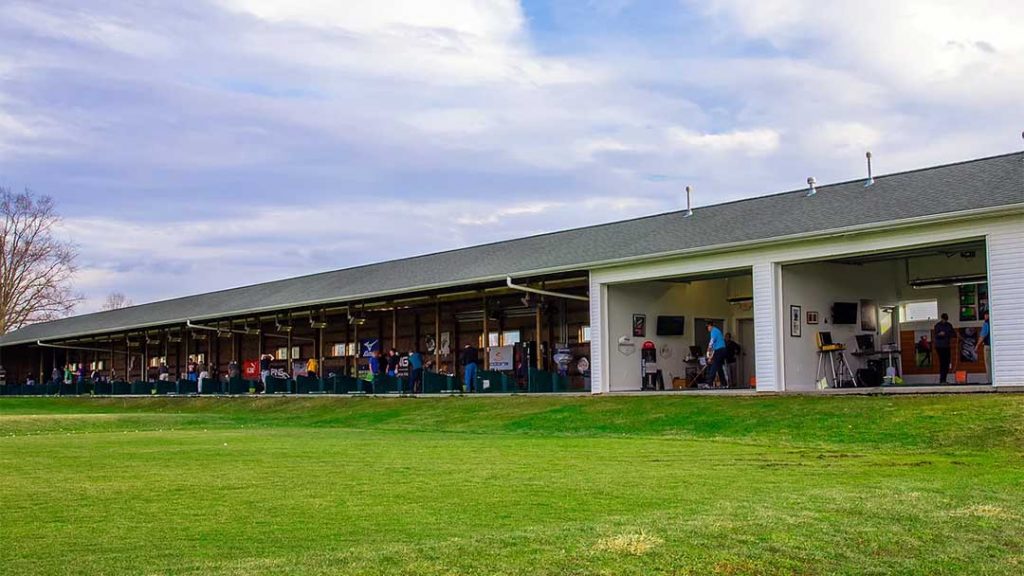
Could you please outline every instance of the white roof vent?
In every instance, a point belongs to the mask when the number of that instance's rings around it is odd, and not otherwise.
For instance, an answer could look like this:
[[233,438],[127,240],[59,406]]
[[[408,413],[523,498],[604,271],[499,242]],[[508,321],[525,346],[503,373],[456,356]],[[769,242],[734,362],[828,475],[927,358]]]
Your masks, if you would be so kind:
[[807,177],[807,183],[809,188],[806,196],[812,196],[817,193],[816,186],[816,181],[814,177]]
[[874,181],[872,171],[872,153],[867,150],[866,155],[867,167],[868,177],[865,183],[865,187],[868,187],[874,184]]
[[686,193],[687,207],[686,214],[685,212],[684,217],[689,217],[693,215],[692,204],[692,187],[688,185],[685,188]]

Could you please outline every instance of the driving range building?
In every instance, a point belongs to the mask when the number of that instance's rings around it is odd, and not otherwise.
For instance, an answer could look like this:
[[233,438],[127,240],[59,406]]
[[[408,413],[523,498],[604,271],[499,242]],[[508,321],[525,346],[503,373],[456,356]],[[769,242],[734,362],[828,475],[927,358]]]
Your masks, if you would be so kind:
[[[721,326],[741,347],[728,385],[766,392],[809,391],[823,386],[938,383],[938,356],[931,330],[940,314],[946,313],[957,330],[950,381],[1010,388],[1024,384],[1024,153],[1015,153],[863,179],[808,187],[773,195],[425,255],[73,317],[24,327],[0,338],[0,359],[9,386],[22,383],[30,374],[46,379],[55,366],[77,365],[130,380],[154,381],[163,362],[174,375],[183,372],[191,357],[224,372],[231,361],[248,362],[270,353],[277,368],[289,372],[307,358],[319,359],[320,373],[354,375],[365,368],[364,347],[422,351],[433,371],[459,378],[458,351],[467,344],[485,348],[513,347],[512,390],[618,392],[640,391],[644,384],[689,390],[702,378],[700,356],[707,342],[706,321]],[[990,348],[980,342],[984,312],[990,312]],[[569,372],[565,378],[548,377],[561,367]],[[558,367],[555,353],[572,359]],[[522,384],[540,377],[546,385]]]

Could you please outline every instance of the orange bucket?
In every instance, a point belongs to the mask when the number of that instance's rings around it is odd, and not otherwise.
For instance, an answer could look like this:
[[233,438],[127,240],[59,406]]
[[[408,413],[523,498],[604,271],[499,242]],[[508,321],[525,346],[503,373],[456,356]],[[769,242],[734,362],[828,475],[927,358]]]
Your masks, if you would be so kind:
[[957,384],[967,384],[968,372],[965,370],[959,370],[955,372],[955,380]]

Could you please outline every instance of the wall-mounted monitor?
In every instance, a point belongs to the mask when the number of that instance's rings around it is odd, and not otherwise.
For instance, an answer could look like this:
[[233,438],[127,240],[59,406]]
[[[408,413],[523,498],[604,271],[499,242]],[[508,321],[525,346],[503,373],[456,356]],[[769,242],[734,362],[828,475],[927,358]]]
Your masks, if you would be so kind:
[[680,336],[684,334],[685,324],[685,316],[657,316],[657,324],[656,335],[661,336]]
[[857,324],[859,303],[855,302],[835,302],[832,306],[832,321],[834,325]]

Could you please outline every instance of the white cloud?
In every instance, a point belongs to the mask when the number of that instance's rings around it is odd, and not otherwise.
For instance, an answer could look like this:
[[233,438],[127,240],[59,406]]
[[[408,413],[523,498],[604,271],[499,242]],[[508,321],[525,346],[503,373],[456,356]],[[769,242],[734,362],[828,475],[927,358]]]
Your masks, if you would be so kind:
[[547,211],[566,206],[561,202],[535,202],[505,206],[501,206],[501,200],[475,205],[478,213],[483,212],[483,214],[458,216],[455,220],[457,224],[465,226],[476,226],[496,224],[510,217],[529,215],[536,215]]
[[864,76],[897,89],[901,96],[979,106],[1020,102],[1024,95],[1024,36],[1020,30],[1024,17],[1024,3],[1014,0],[986,0],[974,2],[911,0],[896,2],[885,0],[837,0],[826,5],[812,0],[714,0],[707,11],[734,25],[746,36],[770,42],[782,50],[805,53],[809,59],[837,68],[855,70]]
[[316,27],[335,27],[362,33],[376,33],[399,27],[443,29],[476,36],[505,38],[520,33],[524,18],[518,2],[511,0],[377,0],[370,2],[339,2],[335,0],[292,0],[285,2],[278,0],[222,0],[225,5],[270,21],[293,22]]
[[98,46],[126,54],[143,57],[166,56],[170,50],[170,43],[159,34],[143,30],[130,21],[101,17],[82,10],[69,9],[63,10],[37,5],[12,2],[10,5],[0,6],[0,20],[6,20],[38,35],[58,39],[69,40],[89,45]]
[[669,129],[667,133],[670,142],[681,148],[698,152],[723,153],[736,153],[758,155],[768,154],[778,149],[780,142],[780,134],[776,130],[765,128],[746,130],[739,130],[721,133],[701,133],[683,128],[675,127]]
[[[394,198],[370,198],[287,208],[256,207],[245,211],[242,217],[212,220],[197,214],[172,226],[157,226],[104,216],[67,217],[56,232],[74,240],[79,250],[81,267],[74,280],[76,287],[87,297],[78,312],[97,311],[108,293],[121,290],[137,303],[369,263],[386,258],[399,258],[640,215],[652,208],[650,202],[624,195],[616,198],[594,197],[572,205],[564,201],[537,200],[513,203],[495,199],[489,201],[440,199],[412,202]],[[315,231],[315,244],[309,241],[311,231]]]
[[[140,301],[680,208],[685,184],[695,185],[700,206],[800,186],[811,173],[822,183],[861,175],[864,149],[873,148],[878,173],[1016,149],[1024,120],[1021,39],[1015,32],[1020,8],[1008,3],[871,4],[720,0],[683,17],[628,0],[593,0],[565,12],[575,17],[600,14],[602,27],[564,21],[558,30],[537,31],[518,3],[512,0],[332,1],[211,0],[207,3],[149,3],[7,0],[0,7],[0,179],[57,196],[82,247],[85,269],[79,281],[99,299],[115,287]],[[690,26],[678,34],[661,34],[678,19]],[[635,34],[646,17],[659,26]]]
[[872,149],[882,141],[883,134],[879,130],[860,122],[829,121],[817,125],[811,126],[804,132],[801,144],[803,150],[808,156],[818,154],[851,157]]

